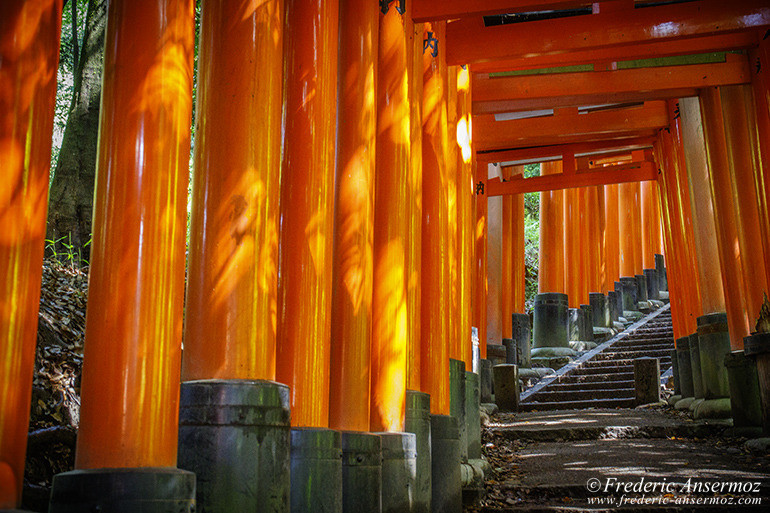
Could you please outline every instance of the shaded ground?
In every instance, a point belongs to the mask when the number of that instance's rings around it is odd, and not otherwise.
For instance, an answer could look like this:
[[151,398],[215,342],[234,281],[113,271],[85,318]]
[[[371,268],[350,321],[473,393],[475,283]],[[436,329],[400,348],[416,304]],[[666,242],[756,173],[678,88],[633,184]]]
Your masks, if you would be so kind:
[[[708,508],[721,511],[766,511],[770,505],[770,457],[766,454],[751,453],[744,446],[745,439],[729,437],[724,425],[690,421],[664,408],[643,410],[599,410],[540,412],[494,415],[482,433],[485,453],[493,470],[487,481],[487,497],[469,511],[548,511],[615,510],[618,502],[655,501],[649,505],[625,504],[624,510],[683,511]],[[754,503],[750,505],[737,504],[745,501]],[[694,505],[699,500],[707,505]]]

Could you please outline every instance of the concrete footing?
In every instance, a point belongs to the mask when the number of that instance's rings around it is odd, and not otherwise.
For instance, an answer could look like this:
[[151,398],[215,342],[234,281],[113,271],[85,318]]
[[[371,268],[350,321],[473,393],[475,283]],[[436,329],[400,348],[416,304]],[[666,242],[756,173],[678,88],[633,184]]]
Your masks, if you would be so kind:
[[[382,513],[399,513],[412,510],[413,500],[416,484],[417,473],[416,450],[416,436],[412,433],[377,433],[382,439]],[[317,508],[306,511],[320,511]]]
[[235,511],[251,511],[266,507],[272,511],[288,511],[290,480],[290,408],[289,387],[276,382],[259,380],[199,380],[182,383],[180,397],[178,467],[195,473],[197,477],[196,503],[198,511],[209,513],[227,513]]
[[646,279],[647,291],[647,300],[660,300],[659,290],[660,291],[659,285],[658,274],[656,269],[644,269],[643,273]]
[[192,472],[171,468],[104,468],[100,469],[74,470],[56,475],[53,480],[49,513],[60,513],[106,512],[113,513],[192,513],[196,511],[195,502],[196,476]]
[[703,382],[704,402],[694,412],[695,418],[730,418],[731,414],[729,381],[726,368],[724,364],[725,357],[730,353],[730,342],[727,321],[727,315],[723,313],[712,313],[697,318],[700,369]]
[[692,371],[689,347],[689,337],[681,337],[675,341],[677,364],[677,369],[679,377],[680,388],[680,392],[683,398],[694,398],[694,392]]
[[480,410],[480,403],[479,376],[472,372],[466,370],[465,377],[465,418],[467,437],[467,454],[468,460],[481,459],[481,433]]
[[629,318],[624,312],[632,312],[637,311],[637,300],[638,302],[637,293],[637,283],[635,277],[621,277],[620,280],[622,296],[622,309],[624,313],[624,317]]
[[535,357],[543,358],[560,357],[566,356],[570,357],[575,356],[575,352],[569,348],[567,332],[568,324],[568,295],[560,293],[546,293],[537,295],[535,299],[533,323],[533,347],[531,354],[534,362]]
[[588,342],[593,341],[593,326],[592,321],[593,319],[592,306],[583,304],[585,305],[580,305],[580,309],[582,318],[582,322],[579,323],[580,337],[578,340]]
[[531,367],[531,333],[529,315],[521,313],[512,313],[512,337],[516,345],[516,359],[515,363],[520,367],[527,368]]
[[507,350],[504,345],[492,344],[487,344],[487,359],[491,361],[493,366],[502,363],[507,363]]
[[427,393],[407,389],[406,399],[405,431],[415,434],[416,453],[416,466],[417,472],[411,513],[429,513],[431,509],[431,430],[430,397]]
[[380,436],[370,433],[343,431],[341,435],[342,459],[342,513],[355,513],[363,511],[381,512],[382,478],[382,449]]
[[704,398],[704,392],[700,361],[699,340],[697,333],[696,334],[692,334],[688,336],[691,368],[693,381],[693,387],[695,400],[690,405],[689,410],[693,412],[695,408]]
[[743,431],[754,434],[758,429],[761,434],[762,422],[762,408],[756,363],[752,358],[746,356],[744,351],[733,351],[725,357],[724,363],[727,370],[730,391],[731,407],[734,431],[739,432]]
[[648,301],[647,288],[647,282],[646,278],[644,274],[640,275],[635,275],[636,285],[637,289],[636,298],[637,303],[642,302]]
[[655,260],[655,270],[657,271],[658,279],[659,291],[668,291],[667,277],[666,270],[664,262],[664,256],[660,254],[655,254],[654,258]]
[[660,367],[658,358],[640,357],[633,361],[634,376],[635,398],[636,405],[642,405],[656,403],[660,402]]
[[431,415],[431,423],[432,445],[431,451],[432,465],[432,513],[462,513],[462,485],[459,442],[459,432],[454,418],[446,415]]
[[291,429],[291,473],[290,512],[295,513],[314,511],[342,512],[342,463],[341,432],[329,429],[304,427]]
[[677,395],[681,396],[681,383],[680,385],[678,358],[676,349],[670,351],[670,356],[672,364],[672,373],[673,387],[673,391],[675,396]]
[[482,359],[480,363],[480,385],[481,403],[488,403],[492,402],[492,386],[493,381],[492,374],[493,363],[488,359]]
[[466,374],[464,361],[450,359],[449,363],[450,367],[450,414],[456,419],[460,438],[460,453],[462,461],[467,461],[468,456],[467,451],[468,446],[467,427],[465,414],[466,410],[465,400],[466,400],[465,380]]
[[518,368],[516,365],[504,364],[493,366],[493,371],[495,394],[495,402],[501,411],[518,411],[519,401],[519,383]]
[[770,333],[758,333],[744,338],[744,348],[745,354],[755,360],[757,367],[757,372],[760,390],[763,416],[763,429],[766,434],[770,434]]

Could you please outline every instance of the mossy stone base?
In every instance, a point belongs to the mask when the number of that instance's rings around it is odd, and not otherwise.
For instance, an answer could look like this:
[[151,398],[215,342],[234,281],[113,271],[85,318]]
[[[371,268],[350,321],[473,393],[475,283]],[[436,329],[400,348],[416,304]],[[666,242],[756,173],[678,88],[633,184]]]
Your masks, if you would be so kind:
[[695,397],[686,397],[688,398],[683,398],[676,402],[674,406],[676,410],[689,410],[691,404],[695,401]]
[[693,411],[693,415],[695,419],[730,419],[732,412],[730,404],[730,398],[719,398],[717,399],[708,399],[703,401],[696,406]]
[[540,347],[532,349],[531,356],[531,360],[534,362],[542,360],[543,358],[564,357],[572,357],[576,356],[576,352],[571,347]]
[[555,370],[557,370],[569,363],[570,359],[569,357],[561,356],[554,356],[552,357],[545,356],[541,357],[532,357],[532,363]]

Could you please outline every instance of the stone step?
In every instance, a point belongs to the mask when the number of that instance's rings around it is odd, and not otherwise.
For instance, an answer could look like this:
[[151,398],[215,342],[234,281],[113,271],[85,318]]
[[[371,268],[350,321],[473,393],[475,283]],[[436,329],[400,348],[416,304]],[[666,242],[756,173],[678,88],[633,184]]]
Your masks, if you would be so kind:
[[611,389],[581,390],[558,390],[535,393],[532,399],[537,402],[567,402],[584,401],[598,399],[621,399],[634,398],[635,393],[635,389],[633,388]]
[[602,374],[613,375],[623,373],[629,373],[633,376],[633,365],[614,365],[616,366],[602,367],[590,367],[582,366],[573,371],[574,373],[579,375]]
[[527,402],[520,404],[520,411],[547,410],[570,409],[605,408],[633,408],[635,405],[635,398],[617,398],[615,399],[597,399],[577,401],[553,402]]
[[558,382],[561,383],[587,383],[606,382],[615,380],[620,381],[634,380],[633,372],[603,373],[579,374],[575,370],[571,374],[561,377]]
[[596,390],[611,389],[634,388],[634,380],[611,380],[609,381],[588,382],[572,383],[563,383],[561,382],[552,384],[547,388],[550,390],[563,390],[567,391],[578,390]]
[[[619,366],[633,366],[633,359],[621,359],[619,360],[590,360],[586,362],[581,366],[584,368],[610,367]],[[670,357],[660,357],[659,361],[661,365],[670,364]]]
[[619,341],[615,343],[612,347],[626,347],[649,346],[658,346],[660,345],[673,346],[675,343],[673,338],[645,338],[633,340],[625,339]]
[[632,359],[643,357],[662,358],[670,355],[670,349],[664,350],[621,351],[614,351],[612,347],[605,351],[596,355],[595,358],[599,360],[619,360]]

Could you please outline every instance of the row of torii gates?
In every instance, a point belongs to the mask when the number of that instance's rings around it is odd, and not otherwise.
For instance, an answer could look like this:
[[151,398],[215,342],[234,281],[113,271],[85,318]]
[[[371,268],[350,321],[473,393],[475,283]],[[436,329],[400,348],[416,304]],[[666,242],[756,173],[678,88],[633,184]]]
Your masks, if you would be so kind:
[[[208,422],[223,429],[251,420],[278,429],[272,451],[288,455],[290,407],[292,453],[313,458],[339,448],[339,431],[402,433],[408,428],[408,393],[434,416],[433,429],[456,429],[440,420],[450,414],[450,358],[472,368],[471,326],[479,326],[481,342],[489,340],[487,312],[487,198],[504,194],[505,245],[503,252],[504,314],[522,310],[522,192],[542,191],[540,292],[567,292],[575,305],[590,292],[606,292],[618,277],[639,274],[655,253],[665,252],[676,337],[694,333],[698,316],[726,311],[732,348],[739,350],[757,315],[769,280],[770,235],[768,170],[770,166],[770,8],[761,0],[632,1],[516,0],[359,2],[343,0],[203,1],[201,20],[189,261],[185,278],[187,201],[195,26],[193,0],[111,0],[106,39],[80,422],[75,471],[57,477],[50,511],[80,511],[99,503],[108,511],[127,511],[153,498],[162,512],[172,502],[186,512],[193,506],[194,474],[176,471],[180,433],[192,460],[226,438],[189,434],[184,427]],[[6,0],[0,4],[0,365],[0,508],[15,508],[20,502],[35,347],[62,0]],[[256,449],[239,466],[257,462],[276,476],[260,501],[288,508],[288,460],[274,461]],[[308,469],[292,464],[292,506],[298,512],[330,490],[311,487]],[[382,437],[382,447],[407,458],[407,438]],[[523,179],[517,165],[542,162],[542,176]],[[436,495],[434,466],[433,511],[454,509],[457,503]],[[488,163],[506,163],[499,178],[489,178]],[[383,510],[398,493],[383,489]]]

